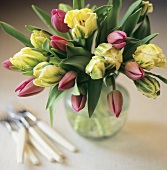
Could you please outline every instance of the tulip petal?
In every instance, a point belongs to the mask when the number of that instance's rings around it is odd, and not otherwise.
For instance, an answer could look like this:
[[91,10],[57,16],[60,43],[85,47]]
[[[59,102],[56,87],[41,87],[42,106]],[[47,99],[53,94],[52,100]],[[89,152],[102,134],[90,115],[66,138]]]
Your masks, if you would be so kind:
[[114,115],[118,118],[122,110],[123,101],[123,97],[120,91],[116,90],[114,90],[110,92],[107,96],[107,101],[109,109]]
[[79,112],[81,110],[85,107],[86,101],[87,100],[86,96],[81,94],[81,95],[78,96],[72,95],[71,98],[72,107],[75,112]]
[[26,97],[34,95],[39,93],[43,91],[45,89],[42,87],[40,87],[33,84],[33,80],[36,78],[31,78],[27,80],[26,80],[21,83],[16,87],[15,92],[18,91],[19,91],[19,92],[18,96],[21,97]]
[[70,72],[67,72],[61,80],[60,80],[58,88],[60,90],[66,90],[74,86],[75,84],[75,78],[77,77],[77,73],[73,71],[68,71]]

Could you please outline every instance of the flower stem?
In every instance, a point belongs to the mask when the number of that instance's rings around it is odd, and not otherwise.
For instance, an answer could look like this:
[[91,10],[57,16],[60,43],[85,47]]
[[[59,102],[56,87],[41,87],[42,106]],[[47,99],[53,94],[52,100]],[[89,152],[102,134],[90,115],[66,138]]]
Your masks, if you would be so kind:
[[68,33],[67,33],[70,39],[73,40],[73,37],[71,31],[69,29]]
[[113,90],[116,90],[116,85],[114,76],[113,75],[112,80]]

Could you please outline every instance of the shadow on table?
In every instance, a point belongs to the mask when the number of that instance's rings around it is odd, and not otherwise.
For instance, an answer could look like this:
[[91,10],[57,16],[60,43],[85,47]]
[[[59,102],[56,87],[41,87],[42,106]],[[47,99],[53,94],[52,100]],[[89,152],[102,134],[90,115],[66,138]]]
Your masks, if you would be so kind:
[[162,160],[160,161],[166,162],[166,167],[167,165],[167,125],[165,126],[159,123],[141,122],[137,122],[133,121],[135,122],[127,122],[126,126],[123,128],[121,132],[112,138],[100,142],[96,142],[96,144],[105,149],[109,150],[113,153],[114,152],[125,155],[130,156],[142,157],[147,159],[147,157],[154,160],[157,158]]

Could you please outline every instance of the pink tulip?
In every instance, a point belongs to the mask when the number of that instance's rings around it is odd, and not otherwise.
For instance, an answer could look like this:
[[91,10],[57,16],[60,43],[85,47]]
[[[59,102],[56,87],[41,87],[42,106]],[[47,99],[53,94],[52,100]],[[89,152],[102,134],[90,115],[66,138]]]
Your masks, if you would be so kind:
[[59,50],[64,51],[66,51],[66,46],[68,43],[68,42],[65,38],[58,36],[54,35],[56,36],[51,36],[51,41],[50,42],[52,47]]
[[66,90],[72,88],[75,84],[75,80],[77,76],[77,73],[73,71],[70,71],[66,73],[60,81],[58,87],[59,90]]
[[78,112],[84,108],[87,100],[87,97],[84,95],[80,94],[79,96],[73,95],[71,97],[71,101],[73,110],[76,112]]
[[21,97],[26,97],[30,96],[35,95],[43,91],[44,89],[44,87],[40,87],[33,84],[33,82],[34,78],[29,78],[31,79],[26,80],[21,83],[16,87],[15,92],[19,91],[19,92],[18,96]]
[[122,110],[123,102],[123,97],[120,91],[116,90],[111,91],[109,94],[108,92],[107,98],[108,106],[110,111],[118,118]]
[[107,38],[108,43],[112,44],[115,48],[120,49],[118,48],[123,48],[126,44],[126,42],[125,41],[127,36],[125,32],[117,30],[118,31],[115,31],[109,34]]
[[11,60],[6,60],[2,62],[3,65],[6,69],[11,70],[13,69],[9,68],[14,65],[9,61]]
[[135,62],[128,62],[125,67],[125,73],[127,77],[133,80],[137,80],[143,78],[145,75],[145,73],[143,69]]
[[64,24],[64,19],[66,14],[65,12],[59,9],[53,9],[51,13],[52,14],[51,21],[52,24],[54,28],[58,30],[59,32],[64,33],[68,32],[69,30],[69,28],[65,22]]

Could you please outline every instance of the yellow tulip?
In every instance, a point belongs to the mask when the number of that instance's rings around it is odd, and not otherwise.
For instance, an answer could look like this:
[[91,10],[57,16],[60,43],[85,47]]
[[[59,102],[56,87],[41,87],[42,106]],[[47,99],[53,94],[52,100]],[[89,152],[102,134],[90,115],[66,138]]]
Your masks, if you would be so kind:
[[159,67],[167,68],[166,67],[167,61],[164,54],[163,55],[162,49],[157,46],[158,45],[152,44],[144,44],[146,45],[139,46],[133,55],[133,57],[138,64],[143,68],[147,70],[151,70],[154,66]]
[[26,48],[21,49],[21,51],[17,53],[11,58],[10,57],[10,62],[16,67],[20,70],[23,71],[27,71],[31,70],[39,63],[45,61],[47,61],[47,56],[46,58],[43,54],[28,47],[24,47]]
[[153,11],[153,4],[148,1],[142,1],[143,8],[142,9],[141,15],[143,16],[146,12],[148,13],[152,13]]
[[99,79],[104,77],[105,71],[106,70],[105,67],[105,59],[103,57],[96,56],[92,57],[92,58],[89,63],[86,67],[86,73],[90,75],[92,79]]
[[36,78],[33,82],[36,86],[47,87],[53,86],[59,83],[59,82],[62,78],[66,72],[60,67],[58,67],[54,65],[52,65],[46,62],[41,62],[43,63],[39,63],[35,68],[34,66],[34,75]]
[[36,48],[42,48],[43,43],[47,40],[50,41],[50,35],[47,33],[41,30],[42,31],[36,30],[35,29],[31,35],[30,40],[31,40],[31,44]]
[[67,13],[65,17],[65,22],[68,26],[68,27],[72,28],[72,33],[74,37],[79,38],[88,38],[97,28],[97,14],[95,13],[90,9],[84,8],[85,9],[77,10],[72,10],[68,12]]
[[100,56],[104,57],[105,61],[106,69],[107,69],[111,68],[116,67],[116,70],[120,70],[119,69],[123,60],[122,57],[122,55],[121,51],[113,47],[111,44],[107,43],[103,43],[101,44],[95,49],[94,53],[96,56]]
[[49,65],[51,64],[47,62],[42,62],[40,63],[34,67],[33,71],[33,75],[36,77],[39,77],[44,67],[48,66]]

